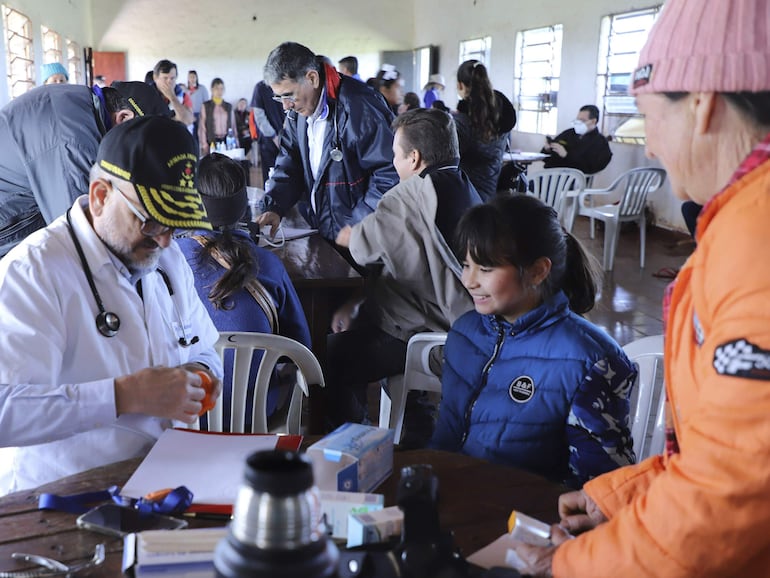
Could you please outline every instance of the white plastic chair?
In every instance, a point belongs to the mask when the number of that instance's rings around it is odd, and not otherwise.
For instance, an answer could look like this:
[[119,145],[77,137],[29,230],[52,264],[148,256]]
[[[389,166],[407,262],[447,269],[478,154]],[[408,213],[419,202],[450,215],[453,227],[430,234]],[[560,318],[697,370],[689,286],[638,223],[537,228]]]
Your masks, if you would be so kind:
[[[308,384],[325,386],[321,368],[317,359],[309,349],[297,341],[279,335],[243,332],[220,332],[220,337],[215,346],[224,363],[226,350],[234,350],[233,354],[230,432],[235,433],[244,433],[247,409],[251,411],[252,418],[251,433],[268,433],[266,409],[267,395],[270,381],[275,365],[281,357],[289,358],[297,367],[297,383],[294,388],[289,406],[286,425],[287,434],[300,434],[302,395],[309,396]],[[209,431],[223,431],[223,397],[220,397],[215,407],[207,413]],[[254,382],[248,382],[254,353],[264,351]],[[251,408],[246,407],[247,393],[254,389],[253,404]]]
[[641,338],[626,345],[623,348],[627,356],[638,365],[638,376],[631,397],[631,433],[633,441],[633,447],[638,462],[650,456],[663,453],[665,445],[665,389],[663,381],[663,334]]
[[585,188],[585,175],[579,170],[568,168],[551,168],[529,173],[527,177],[533,190],[528,192],[556,210],[564,227],[571,232],[575,216],[576,199]]
[[[620,222],[636,221],[640,229],[640,268],[645,268],[646,218],[645,211],[647,196],[662,185],[666,176],[665,170],[657,168],[636,168],[628,171],[617,178],[606,189],[587,189],[579,195],[579,213],[591,219],[591,238],[594,238],[594,219],[599,219],[605,222],[603,261],[604,271],[612,271],[614,259],[619,237]],[[618,203],[594,206],[594,199],[601,198],[607,201],[609,196],[620,190],[623,191]]]
[[379,428],[394,428],[394,443],[398,444],[401,440],[407,395],[410,390],[441,392],[441,379],[430,370],[430,353],[436,347],[443,345],[446,341],[447,332],[424,332],[412,336],[407,345],[405,371],[402,376],[395,376],[388,379],[389,396],[385,389],[381,389]]

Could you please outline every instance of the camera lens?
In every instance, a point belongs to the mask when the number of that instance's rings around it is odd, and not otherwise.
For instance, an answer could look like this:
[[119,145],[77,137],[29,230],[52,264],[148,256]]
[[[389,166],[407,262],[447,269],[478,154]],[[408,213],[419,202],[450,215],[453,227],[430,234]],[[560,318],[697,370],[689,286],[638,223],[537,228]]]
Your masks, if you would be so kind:
[[339,554],[334,544],[318,531],[320,504],[316,490],[313,485],[312,462],[305,456],[294,452],[266,451],[253,454],[247,459],[244,480],[237,497],[228,535],[217,547],[214,560],[217,576],[224,578],[324,578],[334,575]]

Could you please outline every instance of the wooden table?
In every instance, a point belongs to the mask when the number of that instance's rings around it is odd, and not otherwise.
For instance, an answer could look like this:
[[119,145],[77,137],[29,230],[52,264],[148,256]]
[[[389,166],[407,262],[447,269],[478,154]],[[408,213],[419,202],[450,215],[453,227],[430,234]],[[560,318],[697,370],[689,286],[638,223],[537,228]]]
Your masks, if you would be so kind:
[[[363,287],[364,279],[342,256],[333,246],[317,233],[307,237],[287,241],[282,247],[271,249],[281,259],[296,290],[309,325],[313,351],[326,374],[326,340],[334,310],[358,288]],[[322,433],[324,428],[323,419],[325,411],[322,395],[319,386],[311,386],[309,404],[309,432],[314,433]],[[291,226],[307,227],[294,221]]]
[[[426,463],[433,466],[439,480],[439,508],[442,528],[454,531],[456,544],[466,556],[471,554],[506,531],[507,518],[513,508],[548,522],[557,522],[557,496],[566,489],[534,475],[462,455],[430,450],[395,451],[394,458],[394,473],[378,491],[385,494],[386,505],[394,505],[401,467]],[[19,570],[30,566],[10,558],[13,551],[52,557],[70,565],[91,558],[96,544],[105,543],[107,551],[105,564],[91,573],[93,577],[113,578],[120,576],[122,541],[75,527],[75,514],[37,510],[37,497],[42,491],[64,495],[103,489],[115,484],[122,485],[138,465],[138,458],[87,471],[52,483],[35,490],[15,493],[0,499],[0,570]],[[217,523],[191,519],[191,526],[217,525]]]

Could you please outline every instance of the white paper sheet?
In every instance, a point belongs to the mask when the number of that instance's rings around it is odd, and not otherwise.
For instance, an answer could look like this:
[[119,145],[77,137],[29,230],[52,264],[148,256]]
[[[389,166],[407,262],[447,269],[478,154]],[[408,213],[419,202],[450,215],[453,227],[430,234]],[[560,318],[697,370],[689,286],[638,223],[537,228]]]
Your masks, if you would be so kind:
[[214,434],[189,430],[167,429],[161,436],[140,465],[122,489],[121,494],[133,498],[139,498],[151,492],[167,488],[175,488],[183,485],[192,491],[194,504],[233,505],[242,481],[246,458],[255,451],[275,449],[279,435]]
[[506,561],[507,553],[512,547],[512,539],[509,533],[505,533],[497,539],[468,557],[466,561],[486,569],[494,567],[503,567],[507,566]]

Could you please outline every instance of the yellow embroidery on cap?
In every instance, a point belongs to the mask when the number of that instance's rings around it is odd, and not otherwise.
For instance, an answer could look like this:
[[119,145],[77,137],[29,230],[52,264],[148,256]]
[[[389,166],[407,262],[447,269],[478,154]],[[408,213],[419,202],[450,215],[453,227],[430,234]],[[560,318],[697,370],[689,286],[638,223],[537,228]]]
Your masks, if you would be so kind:
[[104,169],[123,179],[127,181],[131,179],[131,173],[103,159],[100,162],[100,166]]
[[144,112],[143,111],[136,101],[135,101],[133,97],[129,97],[128,100],[129,104],[132,106],[139,116],[145,116]]
[[194,189],[194,166],[192,162],[188,161],[185,166],[180,177],[179,186],[186,188]]

